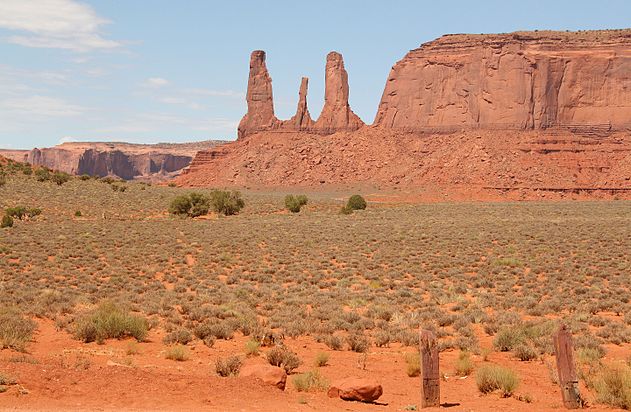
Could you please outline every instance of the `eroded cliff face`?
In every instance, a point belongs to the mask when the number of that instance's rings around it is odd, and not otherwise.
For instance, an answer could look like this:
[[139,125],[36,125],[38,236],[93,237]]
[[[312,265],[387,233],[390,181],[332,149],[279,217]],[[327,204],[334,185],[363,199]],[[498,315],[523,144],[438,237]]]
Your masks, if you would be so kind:
[[389,75],[374,124],[380,127],[416,131],[447,131],[476,128],[489,129],[543,129],[556,126],[609,127],[613,130],[621,130],[631,126],[631,31],[626,30],[582,32],[526,32],[492,35],[447,35],[411,51],[393,67]]
[[66,143],[50,148],[35,149],[28,151],[1,151],[5,155],[14,160],[78,175],[86,174],[94,176],[113,176],[128,180],[140,178],[153,179],[171,177],[178,174],[191,163],[193,157],[198,151],[211,149],[224,143],[219,141],[207,141],[198,143],[151,145],[141,145],[121,143]]
[[242,139],[259,132],[292,132],[301,131],[323,135],[331,134],[342,131],[354,131],[365,125],[351,109],[348,100],[349,96],[348,75],[344,67],[342,55],[336,52],[329,53],[327,57],[325,77],[325,103],[319,118],[314,122],[311,118],[307,105],[308,78],[303,76],[299,91],[299,99],[296,113],[291,119],[282,121],[274,115],[272,87],[272,81],[265,64],[265,52],[258,50],[252,52],[250,59],[250,68],[246,98],[248,110],[240,122],[238,129],[238,139]]

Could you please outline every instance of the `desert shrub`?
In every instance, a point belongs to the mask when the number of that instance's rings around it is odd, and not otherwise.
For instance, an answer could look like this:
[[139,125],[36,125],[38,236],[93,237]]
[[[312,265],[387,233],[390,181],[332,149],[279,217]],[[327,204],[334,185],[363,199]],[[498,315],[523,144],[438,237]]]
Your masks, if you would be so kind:
[[271,365],[283,368],[288,374],[300,366],[301,362],[296,353],[283,346],[276,346],[267,352],[266,358]]
[[227,216],[237,214],[245,205],[245,203],[241,196],[240,192],[236,191],[229,192],[231,191],[214,190],[211,194],[210,202],[213,210],[216,212]]
[[181,195],[173,199],[169,207],[169,213],[183,216],[196,217],[206,215],[210,208],[210,198],[206,195],[197,192],[193,192],[186,195]]
[[484,365],[477,370],[476,377],[476,383],[478,388],[481,393],[486,394],[500,389],[503,397],[509,397],[513,394],[519,383],[519,380],[517,376],[511,369],[495,365]]
[[6,228],[13,227],[14,223],[14,219],[11,216],[4,214],[0,222],[0,228]]
[[615,407],[625,409],[631,409],[631,369],[627,366],[618,366],[614,367],[608,366],[603,368],[596,378],[594,384],[594,388],[596,392],[598,402],[606,404]]
[[91,176],[87,174],[83,174],[80,176],[80,180],[85,181],[90,180],[91,178]]
[[126,191],[128,187],[123,184],[112,184],[111,187],[113,191],[122,193]]
[[78,211],[75,211],[74,216],[77,217],[82,217],[82,212],[80,210],[76,210]]
[[343,346],[343,340],[340,336],[336,335],[330,335],[325,338],[324,342],[329,348],[333,350],[338,351],[342,350]]
[[531,345],[522,343],[514,347],[513,353],[519,360],[524,361],[528,361],[536,359],[538,357],[538,353],[536,349]]
[[306,195],[302,194],[301,195],[297,195],[296,198],[300,205],[303,206],[307,204],[308,202],[308,198]]
[[405,357],[406,365],[406,372],[409,377],[416,377],[420,375],[421,369],[420,360],[420,356],[418,352],[413,353],[407,353]]
[[368,351],[370,345],[370,341],[365,335],[361,334],[352,334],[347,337],[347,342],[349,347],[352,351],[360,353],[364,353]]
[[242,363],[241,359],[237,356],[231,356],[226,359],[218,358],[215,363],[215,370],[218,375],[222,377],[235,376],[239,373]]
[[494,347],[499,351],[504,352],[510,351],[518,345],[524,342],[524,336],[520,328],[514,327],[506,327],[499,330],[494,339],[493,342]]
[[294,195],[287,195],[284,200],[285,206],[287,210],[293,213],[297,213],[300,212],[302,206],[299,202]]
[[204,340],[209,337],[226,340],[232,339],[235,331],[235,326],[228,323],[229,322],[223,321],[225,322],[218,323],[206,322],[199,325],[194,329],[195,336],[202,340]]
[[340,212],[339,213],[343,215],[349,215],[353,213],[353,209],[347,206],[343,206],[340,210]]
[[44,167],[39,167],[41,168],[36,169],[34,174],[37,181],[42,182],[47,181],[51,179],[51,175],[49,170],[48,169]]
[[380,347],[388,347],[392,340],[392,336],[390,332],[386,330],[378,330],[374,335],[374,340],[375,346]]
[[9,348],[20,351],[24,351],[26,345],[31,339],[36,327],[36,323],[30,319],[24,317],[20,312],[15,309],[4,308],[0,308],[0,349]]
[[26,216],[29,218],[33,218],[42,214],[42,210],[38,208],[31,208],[26,210]]
[[325,352],[319,352],[316,354],[315,361],[315,366],[320,367],[326,366],[328,364],[329,358],[329,354]]
[[362,210],[366,209],[367,205],[367,203],[363,197],[360,195],[356,194],[354,195],[353,195],[348,199],[346,207],[352,210]]
[[328,380],[321,375],[319,371],[315,370],[316,371],[309,371],[305,373],[299,374],[292,378],[292,382],[295,388],[298,392],[315,391],[324,391],[328,389],[329,385]]
[[50,177],[50,180],[60,186],[69,181],[70,179],[70,175],[64,172],[62,172],[56,171],[58,172],[54,172]]
[[22,206],[15,206],[17,207],[13,207],[5,209],[5,215],[14,218],[21,220],[25,217],[27,216],[27,212],[28,210],[26,207]]
[[461,351],[456,362],[455,366],[456,370],[456,374],[459,376],[469,376],[474,369],[474,365],[470,355],[470,351]]
[[250,339],[246,342],[245,347],[245,352],[247,356],[256,356],[259,354],[260,344],[261,343],[254,339]]
[[72,330],[74,337],[87,343],[89,342],[96,341],[100,343],[109,338],[115,338],[120,339],[129,336],[136,338],[139,341],[144,341],[148,331],[148,324],[146,319],[129,313],[113,302],[107,301],[102,303],[94,310],[76,320]]
[[186,347],[178,344],[168,348],[165,354],[165,358],[170,360],[179,361],[185,361],[189,359],[189,353]]
[[186,329],[178,329],[167,334],[163,339],[163,343],[169,345],[174,344],[178,344],[185,345],[192,341],[193,337],[191,333]]

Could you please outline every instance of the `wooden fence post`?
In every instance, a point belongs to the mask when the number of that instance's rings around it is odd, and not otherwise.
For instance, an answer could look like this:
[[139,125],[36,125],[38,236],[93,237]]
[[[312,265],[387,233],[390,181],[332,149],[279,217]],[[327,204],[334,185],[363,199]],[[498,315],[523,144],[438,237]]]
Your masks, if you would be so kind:
[[433,332],[426,330],[421,330],[420,335],[420,355],[421,377],[421,408],[432,407],[436,407],[440,406],[440,387],[439,364],[439,356],[437,341]]
[[581,408],[584,403],[580,395],[578,387],[578,380],[573,357],[573,347],[572,336],[566,325],[561,325],[558,331],[553,336],[559,382],[562,394],[564,406],[568,409],[574,409]]

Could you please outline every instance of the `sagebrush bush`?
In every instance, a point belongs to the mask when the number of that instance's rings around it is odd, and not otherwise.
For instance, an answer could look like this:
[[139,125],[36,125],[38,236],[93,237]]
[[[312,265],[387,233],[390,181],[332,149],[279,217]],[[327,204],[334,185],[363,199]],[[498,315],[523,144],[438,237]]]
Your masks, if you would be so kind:
[[300,366],[301,362],[297,354],[292,351],[288,348],[284,346],[276,346],[267,352],[266,357],[269,363],[274,366],[281,367],[289,374],[294,370]]
[[234,376],[238,375],[242,365],[241,359],[237,356],[231,356],[226,359],[218,358],[215,363],[215,370],[218,375],[222,377]]
[[298,392],[315,391],[326,391],[329,387],[329,381],[321,375],[319,371],[315,370],[316,371],[310,371],[297,375],[292,378],[292,382],[295,388]]
[[142,317],[130,314],[128,311],[124,310],[113,302],[107,301],[102,303],[94,310],[76,320],[72,328],[72,332],[76,338],[87,343],[94,341],[101,343],[106,339],[113,338],[120,339],[129,336],[136,338],[139,341],[144,341],[148,332],[148,322]]
[[456,375],[461,376],[469,376],[474,369],[474,365],[470,355],[470,351],[461,351],[455,365],[456,371]]
[[594,379],[594,388],[597,394],[597,401],[611,406],[628,410],[631,409],[631,368],[625,365],[614,366],[604,366]]
[[524,336],[521,329],[514,327],[507,327],[499,330],[496,335],[493,341],[493,344],[496,350],[503,352],[511,351],[513,349],[518,345],[524,343]]
[[61,172],[57,171],[59,172],[54,172],[50,178],[53,182],[60,186],[69,181],[70,179],[70,175],[64,172]]
[[539,354],[536,349],[532,346],[528,344],[519,344],[513,349],[513,353],[519,360],[524,361],[528,361],[533,360],[537,358]]
[[14,223],[14,219],[11,216],[4,214],[0,222],[0,228],[6,228],[13,227]]
[[213,210],[217,213],[228,216],[237,214],[245,205],[245,203],[241,196],[240,192],[236,191],[229,192],[231,191],[214,190],[211,194],[211,203]]
[[360,353],[364,353],[368,351],[370,344],[369,338],[362,334],[352,334],[347,337],[347,342],[349,347],[352,351]]
[[39,167],[41,168],[36,169],[34,173],[37,181],[42,182],[50,180],[51,176],[50,172],[47,168],[43,167]]
[[295,196],[290,194],[285,197],[284,202],[285,202],[285,206],[289,211],[293,213],[297,213],[301,211],[302,206],[306,205],[308,201],[307,195],[301,195]]
[[488,364],[479,368],[476,374],[476,383],[478,388],[481,393],[486,394],[498,390],[500,390],[503,397],[509,397],[513,394],[519,383],[519,380],[516,374],[511,369],[495,365]]
[[367,205],[367,203],[363,197],[360,195],[356,194],[354,195],[353,195],[348,199],[346,207],[352,210],[362,210],[366,209]]
[[420,354],[417,352],[413,353],[407,353],[405,357],[406,365],[406,374],[410,377],[416,377],[420,375],[421,371],[420,358]]
[[170,360],[179,361],[185,361],[189,359],[189,352],[185,346],[177,344],[168,348],[165,354],[165,358]]
[[329,354],[325,352],[319,352],[316,354],[315,361],[315,366],[320,367],[326,366],[328,364],[329,358]]
[[193,338],[192,334],[186,329],[178,329],[167,334],[163,339],[163,343],[168,345],[175,344],[187,345]]
[[36,328],[36,323],[30,319],[25,317],[16,309],[4,308],[0,308],[0,349],[9,348],[19,351],[24,351],[26,345],[32,338],[32,336]]

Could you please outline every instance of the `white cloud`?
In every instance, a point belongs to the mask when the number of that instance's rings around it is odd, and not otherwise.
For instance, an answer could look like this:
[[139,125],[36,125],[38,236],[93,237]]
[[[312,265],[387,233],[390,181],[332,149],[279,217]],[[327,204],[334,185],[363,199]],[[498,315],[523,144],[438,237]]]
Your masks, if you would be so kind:
[[9,36],[5,40],[11,43],[28,47],[65,49],[82,52],[100,49],[114,49],[122,45],[118,42],[105,38],[100,31],[102,26],[111,22],[98,16],[90,6],[71,0],[1,0],[0,5],[0,28],[20,32],[19,34]]
[[169,81],[163,78],[157,77],[153,77],[147,79],[144,84],[147,87],[159,88],[165,86],[169,84]]
[[59,140],[59,144],[62,144],[71,142],[75,142],[77,141],[74,137],[70,136],[64,136]]
[[65,117],[81,115],[85,110],[85,108],[75,105],[70,104],[61,99],[45,96],[35,95],[35,96],[12,98],[0,101],[0,109],[10,112],[17,115],[37,116],[46,117]]

